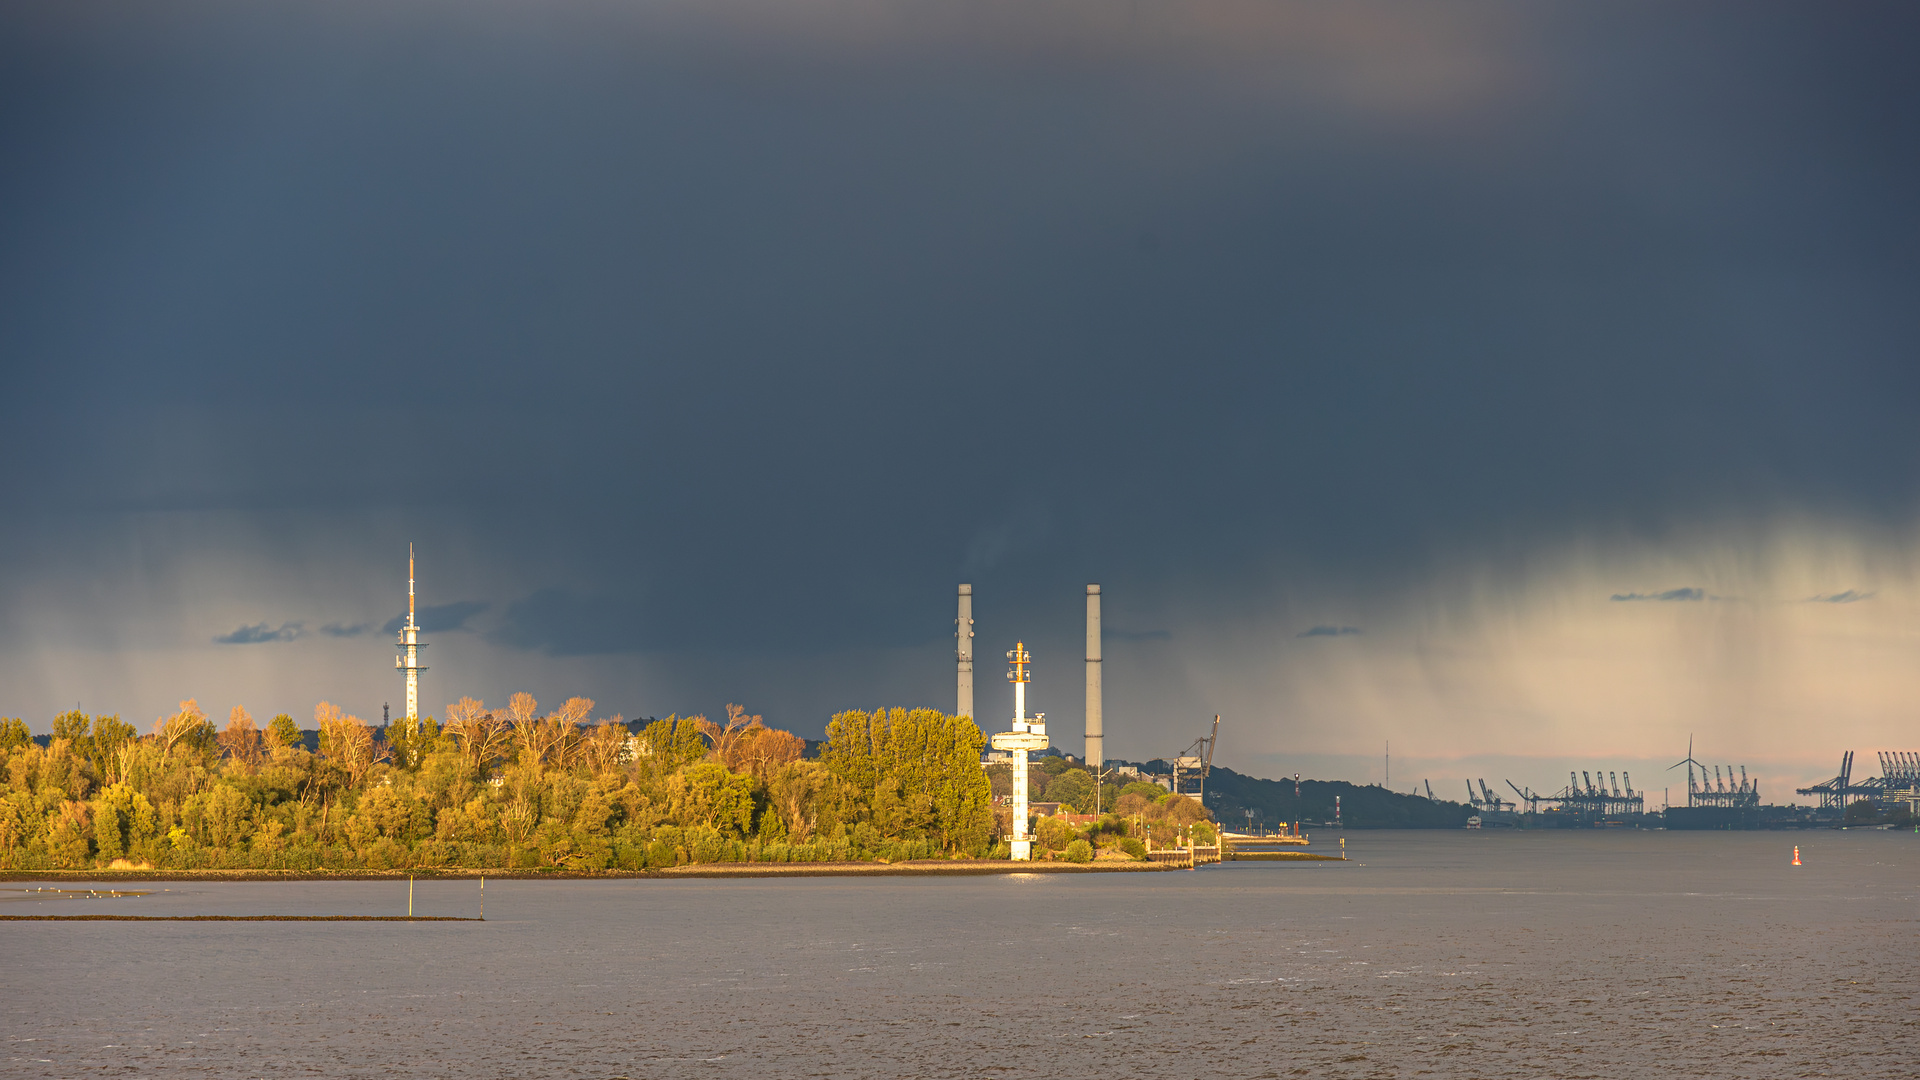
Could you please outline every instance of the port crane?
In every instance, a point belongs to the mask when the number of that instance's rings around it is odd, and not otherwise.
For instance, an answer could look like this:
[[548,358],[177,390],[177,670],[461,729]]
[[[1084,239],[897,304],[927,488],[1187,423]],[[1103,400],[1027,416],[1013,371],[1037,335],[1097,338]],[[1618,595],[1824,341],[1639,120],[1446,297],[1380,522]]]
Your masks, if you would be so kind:
[[[1197,738],[1187,750],[1172,760],[1173,793],[1184,794],[1204,802],[1205,783],[1210,772],[1211,760],[1217,740],[1220,717],[1215,715],[1210,735]],[[1187,774],[1187,781],[1194,785],[1195,791],[1184,791],[1183,772]]]
[[1524,789],[1516,785],[1510,780],[1506,780],[1507,785],[1516,792],[1519,797],[1527,805],[1529,813],[1538,813],[1538,802],[1544,797],[1532,792],[1530,788]]

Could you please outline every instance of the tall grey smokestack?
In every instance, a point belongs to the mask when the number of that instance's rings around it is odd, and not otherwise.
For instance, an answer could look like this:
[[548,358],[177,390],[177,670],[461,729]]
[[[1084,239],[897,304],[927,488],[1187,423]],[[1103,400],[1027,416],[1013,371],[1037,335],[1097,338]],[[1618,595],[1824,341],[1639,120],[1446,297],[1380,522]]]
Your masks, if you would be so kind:
[[1101,624],[1101,587],[1097,584],[1087,584],[1086,589],[1085,760],[1088,768],[1097,772],[1103,764],[1102,665]]
[[973,663],[971,603],[972,589],[971,584],[960,584],[958,588],[958,616],[956,621],[957,661],[957,703],[955,716],[974,717]]

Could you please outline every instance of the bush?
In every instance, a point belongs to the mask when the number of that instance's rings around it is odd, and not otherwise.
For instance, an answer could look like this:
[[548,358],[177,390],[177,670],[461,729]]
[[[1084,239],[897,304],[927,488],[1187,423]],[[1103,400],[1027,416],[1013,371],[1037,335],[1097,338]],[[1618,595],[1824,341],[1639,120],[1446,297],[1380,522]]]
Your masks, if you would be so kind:
[[1093,857],[1093,848],[1085,839],[1075,839],[1065,848],[1065,857],[1071,862],[1084,864],[1090,862]]
[[1123,839],[1117,844],[1118,848],[1136,860],[1144,860],[1147,854],[1145,846],[1140,839],[1128,837]]
[[1065,849],[1079,834],[1079,830],[1059,817],[1048,816],[1040,819],[1034,830],[1034,838],[1041,845],[1048,849],[1057,851]]
[[1192,826],[1191,834],[1194,844],[1201,846],[1212,846],[1217,840],[1217,836],[1213,828],[1205,822],[1200,822]]

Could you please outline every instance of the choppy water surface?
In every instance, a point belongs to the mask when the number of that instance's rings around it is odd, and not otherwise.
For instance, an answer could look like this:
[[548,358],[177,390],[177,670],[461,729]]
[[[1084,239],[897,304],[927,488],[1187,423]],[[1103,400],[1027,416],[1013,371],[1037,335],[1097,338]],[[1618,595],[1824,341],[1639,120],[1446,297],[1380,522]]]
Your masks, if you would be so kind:
[[[1046,1076],[1913,1077],[1920,1054],[1914,959],[1920,932],[1920,836],[1885,833],[1718,834],[1354,833],[1349,864],[1237,864],[1165,875],[487,883],[485,923],[0,923],[0,1008],[9,1076],[212,1075],[1041,1077]],[[406,883],[168,884],[138,898],[14,899],[0,913],[403,914]],[[420,882],[414,900],[420,914],[478,914],[476,884]],[[1796,841],[1807,865],[1788,866]]]

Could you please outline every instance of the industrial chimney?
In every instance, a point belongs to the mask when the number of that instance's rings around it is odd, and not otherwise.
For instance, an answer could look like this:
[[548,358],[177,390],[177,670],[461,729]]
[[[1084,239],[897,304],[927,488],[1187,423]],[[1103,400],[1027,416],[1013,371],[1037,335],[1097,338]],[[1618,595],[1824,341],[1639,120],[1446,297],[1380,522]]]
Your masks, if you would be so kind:
[[1101,616],[1101,586],[1089,583],[1086,587],[1085,752],[1086,766],[1097,776],[1103,762],[1102,669]]
[[957,697],[956,716],[974,717],[973,661],[971,604],[972,588],[970,584],[960,584],[958,588],[958,616],[956,621],[957,659]]

